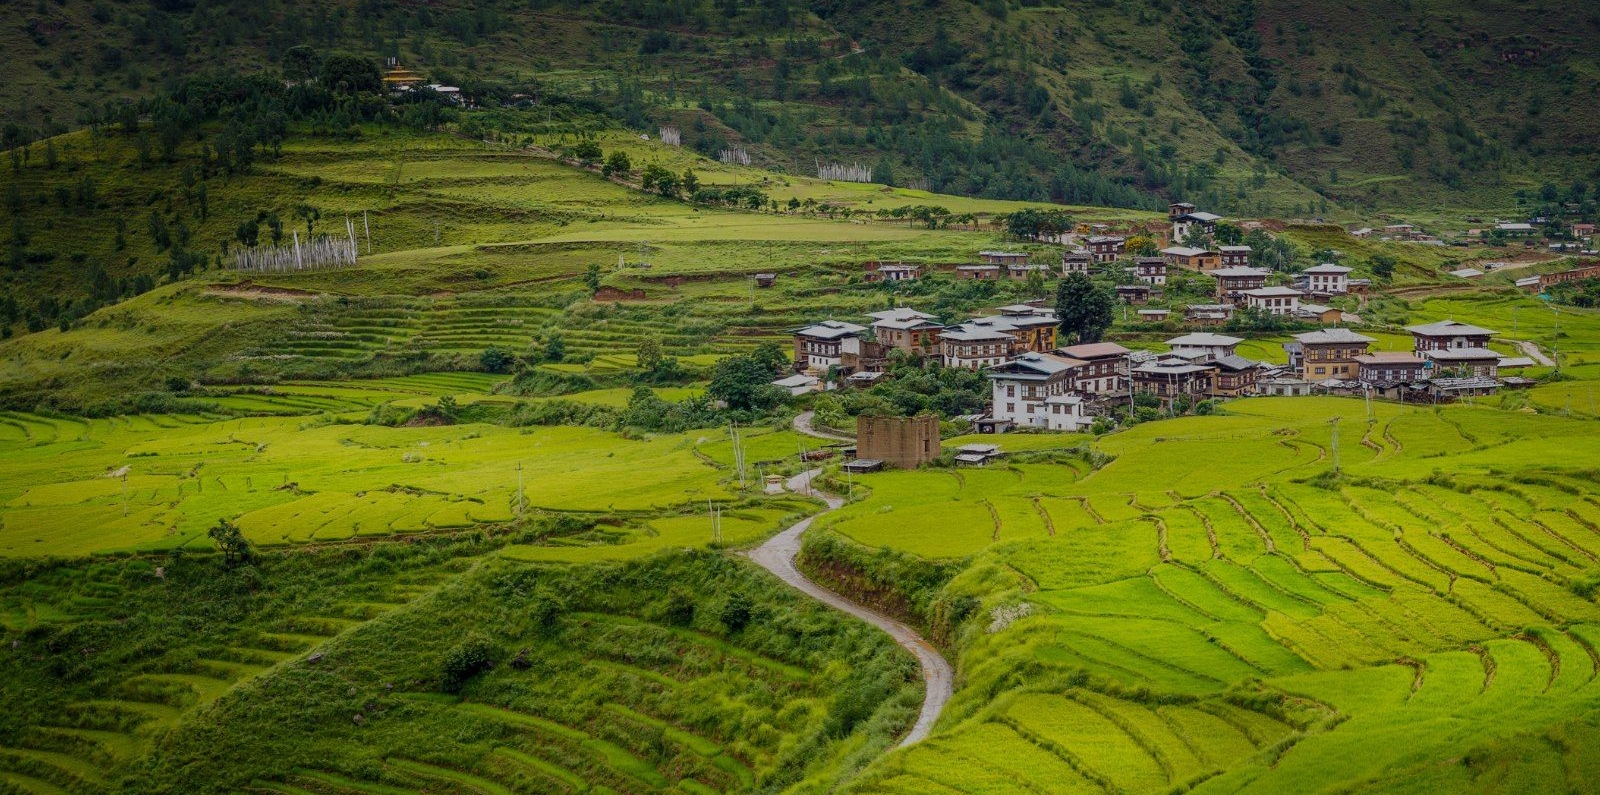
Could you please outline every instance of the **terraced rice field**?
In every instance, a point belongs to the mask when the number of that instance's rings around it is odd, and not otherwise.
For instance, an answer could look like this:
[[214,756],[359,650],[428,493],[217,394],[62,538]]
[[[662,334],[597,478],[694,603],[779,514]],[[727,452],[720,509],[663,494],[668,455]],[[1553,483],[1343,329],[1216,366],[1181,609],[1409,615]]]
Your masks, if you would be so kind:
[[[1551,791],[1600,744],[1600,733],[1568,723],[1600,706],[1595,678],[1600,610],[1584,584],[1600,569],[1600,513],[1589,475],[1600,462],[1588,423],[1466,407],[1440,410],[1379,406],[1370,424],[1359,400],[1246,400],[1231,404],[1226,417],[1151,423],[1104,440],[1117,460],[1095,471],[1056,464],[1003,463],[984,469],[882,473],[854,479],[864,498],[824,520],[830,531],[870,547],[889,547],[929,558],[965,558],[991,575],[980,589],[987,605],[1028,604],[1032,611],[964,641],[965,692],[959,689],[942,733],[864,780],[862,792],[1333,792],[1364,780],[1374,791],[1463,791],[1485,785],[1485,770],[1444,762],[1478,747],[1494,758],[1497,791]],[[1331,468],[1333,416],[1341,416],[1343,481],[1306,482]],[[1016,437],[1021,450],[1043,445],[1036,438]]]

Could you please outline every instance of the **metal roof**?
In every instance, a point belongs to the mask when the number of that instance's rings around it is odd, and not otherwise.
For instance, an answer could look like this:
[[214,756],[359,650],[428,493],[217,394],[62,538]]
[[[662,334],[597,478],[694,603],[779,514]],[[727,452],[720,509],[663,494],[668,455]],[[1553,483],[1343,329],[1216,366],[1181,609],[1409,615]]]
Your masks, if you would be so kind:
[[1499,332],[1451,320],[1443,320],[1435,323],[1406,327],[1406,331],[1416,335],[1433,337],[1474,336],[1496,336]]
[[1343,328],[1333,328],[1295,335],[1295,339],[1304,344],[1357,343],[1373,343],[1374,339]]
[[1201,332],[1196,332],[1167,340],[1166,344],[1176,347],[1180,346],[1199,347],[1222,347],[1235,346],[1244,341],[1240,338],[1224,335]]

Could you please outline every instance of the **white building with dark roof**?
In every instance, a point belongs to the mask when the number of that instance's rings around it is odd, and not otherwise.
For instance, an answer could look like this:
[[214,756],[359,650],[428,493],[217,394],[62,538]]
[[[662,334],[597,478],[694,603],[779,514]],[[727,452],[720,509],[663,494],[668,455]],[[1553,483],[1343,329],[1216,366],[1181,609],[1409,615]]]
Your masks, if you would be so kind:
[[1237,346],[1244,341],[1240,338],[1207,332],[1195,332],[1165,341],[1171,348],[1173,353],[1192,359],[1203,361],[1214,361],[1235,355]]
[[[1084,415],[1082,401],[1073,395],[1076,370],[1087,363],[1059,355],[1029,352],[991,368],[988,374],[992,384],[992,419],[1017,425],[1060,430],[1076,430],[1089,424],[1092,420]],[[1073,401],[1050,399],[1074,397]]]
[[1256,309],[1272,315],[1291,315],[1298,309],[1300,299],[1304,294],[1301,290],[1280,286],[1272,286],[1242,291],[1239,295],[1244,299],[1246,308]]

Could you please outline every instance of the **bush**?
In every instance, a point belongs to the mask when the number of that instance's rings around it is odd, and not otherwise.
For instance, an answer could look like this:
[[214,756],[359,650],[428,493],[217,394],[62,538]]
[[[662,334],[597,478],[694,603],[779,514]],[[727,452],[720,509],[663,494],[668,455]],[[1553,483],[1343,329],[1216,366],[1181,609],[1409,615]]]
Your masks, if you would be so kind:
[[472,638],[448,650],[441,665],[441,689],[447,692],[458,692],[469,680],[493,666],[493,646],[484,638]]
[[736,592],[730,594],[724,604],[720,615],[720,619],[730,632],[738,632],[748,625],[752,618],[752,605],[750,599],[742,592]]

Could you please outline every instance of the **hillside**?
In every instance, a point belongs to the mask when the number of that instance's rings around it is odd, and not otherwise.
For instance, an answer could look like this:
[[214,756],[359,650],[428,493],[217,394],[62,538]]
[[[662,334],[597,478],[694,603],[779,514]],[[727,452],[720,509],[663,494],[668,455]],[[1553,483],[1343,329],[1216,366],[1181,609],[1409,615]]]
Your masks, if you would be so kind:
[[441,82],[459,84],[495,103],[554,90],[592,100],[625,125],[653,135],[661,123],[680,126],[686,144],[710,155],[729,145],[744,146],[758,165],[811,174],[817,161],[876,165],[879,179],[966,195],[1156,207],[1161,196],[1185,198],[1237,215],[1326,215],[1343,218],[1395,211],[1442,217],[1514,211],[1513,192],[1590,181],[1599,163],[1585,143],[1600,133],[1585,101],[1600,80],[1593,46],[1600,20],[1592,7],[1417,0],[1401,3],[1361,0],[1333,9],[1317,2],[1006,2],[838,0],[803,9],[780,2],[446,4],[267,2],[232,8],[176,2],[113,4],[86,1],[39,5],[0,32],[11,75],[0,89],[8,146],[46,131],[61,131],[120,98],[144,96],[161,84],[217,67],[277,74],[290,47],[397,57]]

